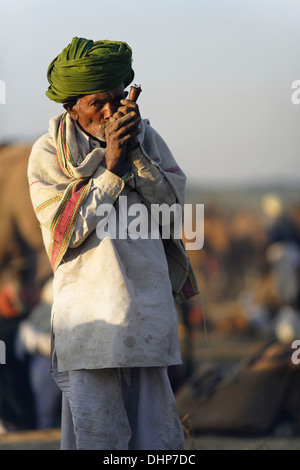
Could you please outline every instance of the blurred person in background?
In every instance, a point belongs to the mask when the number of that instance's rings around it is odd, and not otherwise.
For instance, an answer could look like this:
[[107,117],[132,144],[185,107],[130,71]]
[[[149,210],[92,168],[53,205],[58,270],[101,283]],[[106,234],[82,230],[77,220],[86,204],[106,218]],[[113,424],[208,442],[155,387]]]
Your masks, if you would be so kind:
[[25,429],[32,429],[36,427],[34,398],[29,377],[29,362],[27,356],[21,359],[16,355],[15,346],[15,342],[19,326],[38,302],[38,297],[36,292],[33,293],[28,270],[23,266],[12,267],[2,268],[0,284],[0,339],[5,343],[6,363],[0,366],[0,433]]
[[42,290],[39,304],[35,306],[26,318],[20,323],[15,340],[16,357],[22,362],[28,357],[29,365],[29,377],[34,399],[36,422],[36,428],[41,429],[54,427],[58,425],[58,412],[61,402],[61,392],[49,371],[49,361],[51,350],[51,332],[50,323],[51,311],[53,300],[52,277],[46,283]]

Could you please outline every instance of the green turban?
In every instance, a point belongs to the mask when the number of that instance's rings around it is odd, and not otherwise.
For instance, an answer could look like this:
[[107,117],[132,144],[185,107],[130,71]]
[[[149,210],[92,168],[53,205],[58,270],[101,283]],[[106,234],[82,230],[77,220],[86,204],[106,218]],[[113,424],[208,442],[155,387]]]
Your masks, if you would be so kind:
[[123,83],[125,87],[131,83],[134,77],[134,72],[131,67],[132,59],[132,49],[124,42],[110,41],[106,40],[100,41],[95,41],[74,37],[71,42],[51,63],[48,68],[47,77],[50,85],[46,93],[47,97],[56,102],[63,103],[79,96],[109,91],[113,90]]

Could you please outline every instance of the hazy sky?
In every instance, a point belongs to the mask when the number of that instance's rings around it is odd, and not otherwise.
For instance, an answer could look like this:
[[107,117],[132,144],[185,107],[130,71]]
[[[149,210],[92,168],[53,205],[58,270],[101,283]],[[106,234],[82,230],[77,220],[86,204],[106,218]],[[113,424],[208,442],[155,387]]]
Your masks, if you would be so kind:
[[293,181],[300,184],[300,106],[292,103],[292,83],[300,78],[300,0],[105,0],[0,0],[0,80],[6,84],[6,104],[0,104],[0,140],[8,138],[34,139],[47,131],[50,117],[63,111],[61,105],[52,102],[44,95],[48,85],[46,75],[48,64],[76,35],[95,40],[106,39],[126,41],[133,48],[135,83],[141,83],[143,91],[139,99],[141,115],[148,118],[170,147],[178,163],[186,173],[190,182],[203,183],[241,183],[250,181]]

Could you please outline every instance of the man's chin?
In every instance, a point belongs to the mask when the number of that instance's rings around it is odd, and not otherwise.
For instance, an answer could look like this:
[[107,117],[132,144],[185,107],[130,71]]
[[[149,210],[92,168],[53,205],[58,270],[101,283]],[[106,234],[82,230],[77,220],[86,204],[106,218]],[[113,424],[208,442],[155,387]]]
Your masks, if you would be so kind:
[[104,141],[106,140],[105,135],[105,127],[100,126],[102,127],[99,130],[92,134],[95,138],[100,140]]
[[106,126],[101,125],[101,127],[95,130],[95,133],[92,129],[88,129],[84,127],[77,121],[76,125],[77,124],[80,127],[83,132],[89,136],[102,141],[106,141],[105,134],[105,128]]

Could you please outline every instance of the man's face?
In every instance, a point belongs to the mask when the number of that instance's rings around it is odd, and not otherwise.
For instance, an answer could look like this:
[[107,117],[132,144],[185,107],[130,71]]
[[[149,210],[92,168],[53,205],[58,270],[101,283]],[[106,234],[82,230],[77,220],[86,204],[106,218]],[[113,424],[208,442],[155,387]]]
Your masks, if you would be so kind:
[[122,84],[117,88],[108,92],[103,92],[85,96],[79,99],[75,105],[71,108],[67,108],[68,112],[74,120],[78,122],[83,129],[90,134],[100,139],[105,139],[105,128],[109,120],[118,109],[120,106],[120,100],[125,98],[126,94],[124,90],[124,85]]

